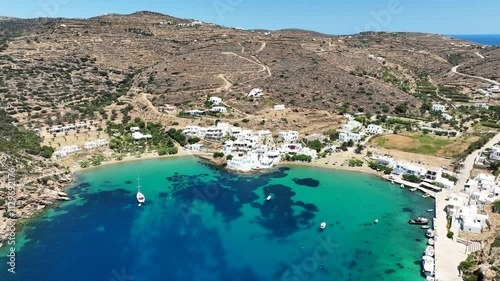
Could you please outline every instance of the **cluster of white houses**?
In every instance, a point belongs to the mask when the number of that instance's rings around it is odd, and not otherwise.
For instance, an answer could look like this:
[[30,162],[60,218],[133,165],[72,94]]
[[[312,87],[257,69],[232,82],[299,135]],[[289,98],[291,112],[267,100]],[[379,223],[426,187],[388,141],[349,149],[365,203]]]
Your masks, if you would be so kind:
[[[465,232],[481,233],[484,227],[488,225],[488,217],[484,212],[480,213],[484,209],[484,205],[495,201],[500,198],[500,188],[495,182],[495,177],[491,175],[481,174],[468,180],[464,187],[467,194],[460,194],[452,193],[448,199],[446,208],[447,214],[460,224],[461,230]],[[400,175],[404,174],[418,176],[422,181],[419,186],[436,191],[451,190],[454,186],[454,182],[443,176],[443,168],[425,168],[406,162],[397,162],[392,157],[385,155],[371,157],[378,163],[393,168],[393,174]]]
[[[64,158],[68,156],[69,155],[77,153],[81,150],[78,145],[71,145],[69,146],[64,146],[60,148],[56,151],[54,152],[54,156],[57,158]],[[95,141],[86,142],[83,147],[86,150],[90,150],[95,149],[99,147],[103,147],[108,145],[108,141],[104,139],[99,139]]]
[[84,129],[88,127],[88,126],[86,123],[82,122],[81,123],[71,124],[70,124],[63,126],[58,126],[48,129],[48,132],[52,134],[61,133],[79,130],[80,129]]
[[[284,131],[278,133],[278,139],[282,140],[279,147],[274,141],[272,133],[268,130],[262,130],[256,131],[244,129],[230,125],[226,123],[219,123],[215,126],[210,127],[186,126],[182,133],[188,137],[196,137],[209,140],[217,140],[228,139],[223,144],[222,152],[226,155],[232,155],[227,164],[229,168],[245,172],[255,170],[271,168],[279,163],[282,155],[290,154],[307,155],[314,159],[317,158],[317,151],[302,146],[299,142],[299,133],[295,131]],[[199,150],[204,147],[196,143],[195,145],[190,145],[186,148],[193,150]]]
[[348,121],[348,123],[343,125],[341,131],[339,135],[339,142],[348,142],[352,140],[355,144],[356,143],[360,142],[365,134],[369,134],[373,135],[384,134],[384,129],[380,125],[372,124],[368,125],[366,129],[363,126],[363,124],[355,120],[353,116],[347,114],[344,116]]

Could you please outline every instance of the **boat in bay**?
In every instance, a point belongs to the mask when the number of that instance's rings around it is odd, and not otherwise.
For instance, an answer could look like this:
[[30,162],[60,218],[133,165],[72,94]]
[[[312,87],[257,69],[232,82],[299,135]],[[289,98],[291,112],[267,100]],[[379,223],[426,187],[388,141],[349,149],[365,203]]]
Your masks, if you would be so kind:
[[433,257],[434,257],[435,251],[433,246],[430,245],[426,247],[425,252],[424,252],[426,256]]
[[323,231],[326,227],[326,222],[322,222],[320,225],[320,227]]
[[434,258],[426,255],[422,257],[422,265],[424,273],[424,274],[428,275],[432,275],[434,272],[434,268],[435,262]]
[[411,192],[413,192],[417,191],[417,188],[413,188],[409,189]]
[[423,225],[422,224],[421,229],[428,229],[432,226],[427,225]]
[[429,246],[430,244],[432,247],[435,243],[434,239],[433,238],[429,238],[427,242]]
[[424,198],[427,198],[431,196],[429,194],[425,194],[421,196]]
[[145,203],[145,197],[143,193],[141,193],[140,187],[141,189],[140,182],[140,178],[138,178],[138,187],[137,185],[138,191],[136,195],[136,198],[138,202],[138,206],[143,206],[141,205]]
[[412,219],[408,221],[409,224],[424,225],[428,224],[429,223],[429,219],[422,217],[417,217],[414,219]]
[[430,229],[428,229],[426,233],[426,237],[429,238],[434,238],[435,235],[434,230]]

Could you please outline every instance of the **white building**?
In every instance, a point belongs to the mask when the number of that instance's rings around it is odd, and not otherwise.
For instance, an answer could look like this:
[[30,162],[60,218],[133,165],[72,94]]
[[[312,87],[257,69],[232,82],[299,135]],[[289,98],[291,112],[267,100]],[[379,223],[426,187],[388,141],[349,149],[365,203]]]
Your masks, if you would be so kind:
[[348,132],[350,133],[340,133],[339,136],[339,141],[342,142],[348,142],[351,140],[355,143],[357,143],[361,141],[362,137],[362,135],[358,133],[354,133]]
[[108,140],[104,139],[100,139],[96,140],[96,145],[99,146],[105,146],[109,144]]
[[382,156],[376,156],[375,159],[376,163],[382,165],[386,166],[391,168],[395,166],[396,162],[394,158],[390,156],[380,155]]
[[299,137],[299,133],[296,131],[289,131],[287,132],[279,132],[278,137],[280,139],[284,141],[285,142],[290,142],[297,141]]
[[138,132],[140,131],[140,128],[138,127],[131,127],[130,129],[131,133]]
[[212,107],[211,110],[213,112],[225,113],[227,112],[227,108],[222,106],[214,106],[216,107]]
[[209,102],[213,104],[214,105],[218,105],[222,103],[222,98],[217,97],[213,96],[209,98]]
[[183,134],[188,137],[197,137],[199,135],[200,127],[198,126],[186,126],[183,131]]
[[227,135],[229,131],[230,127],[229,124],[220,122],[215,126],[211,126],[213,127],[206,128],[205,138],[212,139],[219,139]]
[[201,115],[205,113],[205,111],[199,110],[191,110],[183,112],[190,115]]
[[253,89],[252,89],[248,95],[248,97],[260,97],[264,95],[263,92],[263,90],[259,88],[255,88]]
[[500,147],[499,145],[495,145],[491,148],[490,157],[489,155],[490,160],[497,161],[499,161],[500,159]]
[[342,130],[346,133],[350,132],[355,129],[358,128],[359,128],[363,125],[359,122],[354,120],[352,120],[342,126]]
[[301,144],[297,143],[286,143],[281,147],[280,152],[283,154],[298,154],[303,148]]
[[478,214],[478,208],[474,205],[469,205],[471,206],[466,206],[461,209],[460,215],[462,231],[467,232],[477,233],[481,233],[483,229],[488,223],[488,215]]
[[446,107],[443,105],[439,104],[435,104],[433,105],[432,106],[432,110],[435,111],[445,112],[446,111]]
[[396,162],[396,166],[394,171],[393,172],[393,173],[400,174],[404,174],[413,175],[421,177],[425,175],[426,174],[426,170],[420,167],[411,164],[406,162]]
[[374,135],[383,134],[384,131],[382,127],[378,125],[373,124],[369,124],[367,128],[367,132]]
[[275,111],[285,110],[285,105],[275,105],[274,108]]
[[442,113],[441,115],[445,120],[449,120],[447,121],[453,120],[453,116],[450,115],[446,113]]
[[191,144],[186,146],[186,149],[194,151],[201,151],[205,148],[203,144]]
[[84,145],[84,149],[88,150],[93,149],[95,149],[97,146],[96,142],[92,141],[90,142],[86,142]]
[[133,134],[132,132],[132,137],[134,140],[151,139],[152,137],[152,135],[144,135],[140,132],[134,132]]
[[493,93],[500,93],[500,87],[499,85],[495,85],[491,87],[488,90],[488,92]]
[[67,156],[68,155],[76,153],[81,150],[79,148],[77,145],[73,145],[71,146],[64,146],[62,147],[58,150],[54,152],[54,156],[58,158],[63,158]]
[[474,105],[476,108],[480,108],[488,110],[489,108],[489,106],[487,104],[483,103],[477,103]]

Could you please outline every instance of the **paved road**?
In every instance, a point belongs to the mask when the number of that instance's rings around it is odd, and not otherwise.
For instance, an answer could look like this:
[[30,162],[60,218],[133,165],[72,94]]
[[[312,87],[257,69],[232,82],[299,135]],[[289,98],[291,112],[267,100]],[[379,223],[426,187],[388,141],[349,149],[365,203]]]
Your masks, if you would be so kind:
[[499,133],[493,137],[487,144],[480,149],[475,151],[468,156],[465,160],[464,162],[464,166],[459,175],[457,185],[456,183],[454,192],[459,192],[463,189],[465,184],[470,176],[470,174],[473,168],[475,160],[479,157],[480,152],[487,148],[489,148],[500,141],[500,133]]
[[454,66],[451,71],[454,73],[455,73],[462,76],[473,78],[485,81],[496,85],[500,85],[499,81],[498,83],[497,81],[482,77],[470,75],[458,72],[458,68],[462,66],[463,65],[457,65],[459,66]]

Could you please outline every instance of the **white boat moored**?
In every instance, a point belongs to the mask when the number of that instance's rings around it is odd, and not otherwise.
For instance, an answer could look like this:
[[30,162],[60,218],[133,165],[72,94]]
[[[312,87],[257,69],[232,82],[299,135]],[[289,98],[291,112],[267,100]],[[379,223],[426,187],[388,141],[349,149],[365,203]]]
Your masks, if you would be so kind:
[[430,246],[434,245],[435,242],[433,238],[429,238],[428,241],[428,245],[432,245]]
[[377,223],[379,222],[378,218],[376,218],[374,222]]
[[141,187],[140,184],[140,178],[138,178],[138,187],[137,185],[138,191],[136,195],[136,198],[138,202],[138,206],[142,206],[143,203],[145,203],[145,198],[144,194],[141,193],[140,188]]
[[326,222],[322,222],[320,226],[321,229],[325,229],[326,227]]
[[267,196],[266,200],[269,201],[272,199],[271,195]]

